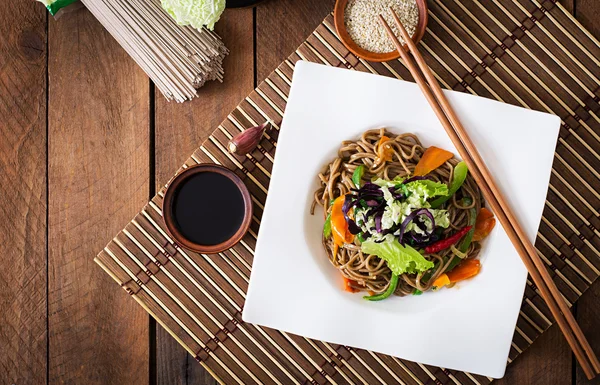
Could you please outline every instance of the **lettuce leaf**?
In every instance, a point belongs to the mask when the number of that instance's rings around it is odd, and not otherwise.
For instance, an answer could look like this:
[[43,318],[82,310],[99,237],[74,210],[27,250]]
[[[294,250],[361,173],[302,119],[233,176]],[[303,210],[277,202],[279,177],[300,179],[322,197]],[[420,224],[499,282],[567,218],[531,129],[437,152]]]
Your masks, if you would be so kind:
[[[373,178],[372,183],[380,186],[387,205],[382,216],[382,229],[387,230],[400,223],[412,212],[417,209],[426,208],[433,214],[435,221],[436,227],[448,228],[449,224],[449,218],[447,210],[431,209],[431,205],[428,199],[433,197],[444,196],[448,194],[448,186],[445,184],[426,179],[413,181],[406,184],[402,184],[404,177],[397,177],[390,181],[379,178]],[[371,228],[375,227],[374,219],[373,215],[365,220],[364,215],[366,211],[363,209],[357,209],[355,213],[357,220],[363,231],[371,234],[372,239],[379,241],[385,237],[382,233],[372,232]],[[425,234],[425,231],[420,228],[415,222],[410,222],[406,228],[406,232],[413,231],[419,234]],[[391,187],[396,188],[396,192],[403,188],[403,193],[405,197],[399,200],[395,199],[389,189]],[[432,225],[430,221],[426,221],[427,232],[432,232]],[[398,235],[399,230],[394,234]]]
[[430,198],[438,196],[443,196],[448,194],[448,186],[445,184],[437,182],[430,180],[425,179],[423,180],[418,180],[411,182],[407,183],[406,186],[410,194],[409,199],[411,196],[415,196],[424,201]]
[[425,259],[418,251],[408,245],[404,246],[400,245],[397,239],[386,238],[384,242],[378,243],[370,239],[362,243],[361,248],[362,252],[368,254],[376,255],[380,258],[386,261],[391,271],[398,275],[409,273],[413,274],[426,271],[434,267],[434,263]]
[[214,25],[219,19],[225,8],[225,0],[161,0],[162,8],[180,25],[190,25],[197,29],[201,29],[204,25],[211,30],[214,30]]

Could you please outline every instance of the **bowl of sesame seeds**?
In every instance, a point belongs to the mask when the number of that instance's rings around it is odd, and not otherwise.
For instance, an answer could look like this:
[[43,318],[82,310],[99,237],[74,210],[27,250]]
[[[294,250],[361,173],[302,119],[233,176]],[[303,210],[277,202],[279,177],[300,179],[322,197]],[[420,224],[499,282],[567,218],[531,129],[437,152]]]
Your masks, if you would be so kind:
[[400,41],[405,46],[404,42],[393,20],[390,7],[397,13],[403,25],[416,44],[425,34],[428,17],[427,0],[337,0],[334,9],[334,22],[339,38],[349,51],[359,57],[369,61],[382,62],[398,59],[400,55],[377,17],[382,14]]

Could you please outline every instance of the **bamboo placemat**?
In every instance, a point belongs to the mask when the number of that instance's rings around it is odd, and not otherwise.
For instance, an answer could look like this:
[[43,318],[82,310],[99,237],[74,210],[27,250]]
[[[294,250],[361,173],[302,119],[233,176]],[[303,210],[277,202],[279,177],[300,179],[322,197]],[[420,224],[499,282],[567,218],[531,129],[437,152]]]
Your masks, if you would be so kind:
[[[369,63],[357,58],[346,50],[336,37],[330,15],[298,49],[243,101],[184,164],[183,168],[202,162],[223,164],[242,177],[253,195],[254,215],[250,231],[238,245],[218,255],[200,255],[179,248],[166,233],[161,214],[163,188],[96,258],[96,262],[108,273],[219,381],[226,384],[275,383],[279,384],[326,383],[488,384],[492,379],[472,374],[424,365],[354,348],[317,341],[242,322],[241,315],[250,274],[254,249],[270,178],[279,127],[264,138],[259,148],[244,157],[230,155],[226,150],[227,140],[244,129],[268,120],[281,121],[284,112],[295,63],[304,60],[405,79],[412,79],[401,62]],[[600,274],[600,194],[595,188],[600,182],[600,44],[555,0],[498,1],[430,0],[429,28],[420,46],[426,60],[445,87],[555,114],[563,118],[546,205],[536,243],[538,249],[566,300],[572,305]],[[509,357],[510,363],[551,325],[550,314],[532,281],[528,282]]]

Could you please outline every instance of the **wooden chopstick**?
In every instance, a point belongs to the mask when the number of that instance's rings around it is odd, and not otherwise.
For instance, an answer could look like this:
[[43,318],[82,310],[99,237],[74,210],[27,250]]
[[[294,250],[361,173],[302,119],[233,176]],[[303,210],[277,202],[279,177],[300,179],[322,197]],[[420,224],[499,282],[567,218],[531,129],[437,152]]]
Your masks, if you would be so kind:
[[[396,23],[410,51],[415,58],[417,65],[415,65],[383,17],[379,16],[381,21],[402,57],[406,65],[453,142],[459,153],[470,169],[475,180],[482,189],[483,194],[498,217],[540,291],[582,367],[585,374],[590,379],[600,372],[600,364],[598,360],[545,267],[535,248],[531,243],[497,187],[483,160],[474,146],[445,96],[441,88],[420,54],[415,44],[407,33],[394,10],[390,8]],[[423,78],[419,70],[420,68],[428,83]]]
[[[440,106],[451,123],[452,132],[458,134],[459,139],[466,149],[476,166],[477,171],[481,173],[483,183],[487,184],[488,193],[496,203],[500,210],[494,209],[506,216],[504,223],[511,225],[514,231],[512,239],[514,244],[516,240],[521,242],[525,248],[526,253],[520,252],[523,257],[527,253],[533,263],[533,269],[524,261],[530,273],[534,271],[539,272],[547,288],[543,285],[539,285],[541,291],[549,291],[543,298],[553,298],[558,306],[563,315],[590,362],[596,374],[600,373],[600,363],[572,314],[538,254],[534,246],[527,237],[510,207],[502,196],[485,164],[444,94],[436,79],[420,54],[416,46],[402,25],[397,15],[392,9],[393,17],[418,65],[424,75]],[[560,324],[562,320],[559,316],[556,321]],[[549,303],[549,307],[555,305]]]

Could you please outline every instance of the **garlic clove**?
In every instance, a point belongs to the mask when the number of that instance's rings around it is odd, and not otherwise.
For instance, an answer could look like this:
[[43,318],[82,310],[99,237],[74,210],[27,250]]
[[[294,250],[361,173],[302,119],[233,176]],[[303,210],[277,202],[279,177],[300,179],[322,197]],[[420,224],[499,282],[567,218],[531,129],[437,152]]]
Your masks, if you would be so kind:
[[238,155],[245,155],[250,152],[257,147],[267,127],[271,128],[271,121],[267,121],[261,125],[249,128],[245,130],[231,139],[228,144],[227,148],[230,153]]

